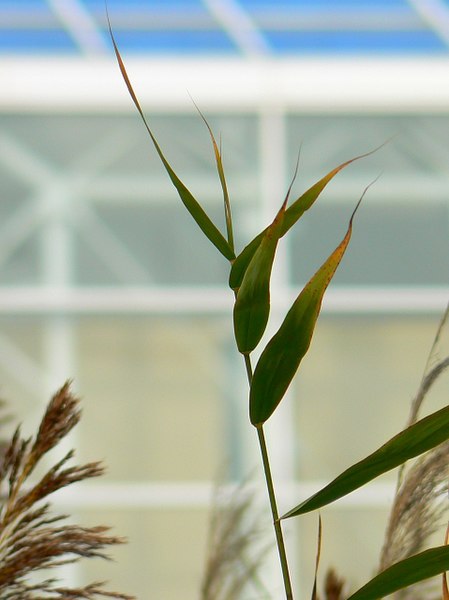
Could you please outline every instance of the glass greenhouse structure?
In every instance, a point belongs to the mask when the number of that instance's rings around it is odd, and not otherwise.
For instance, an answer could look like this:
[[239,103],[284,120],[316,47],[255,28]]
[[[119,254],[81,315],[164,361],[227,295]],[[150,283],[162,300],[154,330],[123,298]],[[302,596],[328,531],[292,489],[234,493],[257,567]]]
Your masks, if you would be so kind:
[[[84,418],[69,443],[77,448],[77,460],[105,459],[107,476],[59,495],[54,502],[86,524],[108,523],[130,543],[115,550],[113,564],[92,561],[66,570],[73,582],[109,579],[112,587],[146,599],[176,600],[199,597],[213,487],[224,469],[227,483],[260,477],[257,440],[247,418],[247,388],[244,366],[234,347],[226,262],[206,241],[179,201],[129,96],[114,58],[103,0],[0,0],[0,390],[26,431],[32,432],[50,395],[69,377],[82,400]],[[107,0],[110,22],[133,85],[160,145],[179,176],[223,229],[221,192],[208,132],[194,105],[198,105],[221,142],[239,249],[272,220],[284,197],[299,158],[299,171],[291,193],[294,198],[342,161],[379,149],[342,170],[280,248],[275,268],[271,333],[298,291],[344,236],[350,214],[367,185],[372,183],[357,214],[351,245],[327,293],[310,352],[283,405],[266,427],[281,508],[286,510],[403,428],[449,293],[449,2],[442,0],[315,0]],[[392,473],[325,510],[322,567],[333,565],[353,587],[362,584],[375,570],[395,481]],[[312,516],[285,524],[299,599],[309,598],[313,579],[318,517]],[[274,551],[262,576],[272,597],[281,597],[281,588]],[[428,410],[447,403],[444,384],[435,388]],[[247,590],[247,599],[262,597],[259,589]],[[260,488],[260,509],[265,510],[265,491]]]

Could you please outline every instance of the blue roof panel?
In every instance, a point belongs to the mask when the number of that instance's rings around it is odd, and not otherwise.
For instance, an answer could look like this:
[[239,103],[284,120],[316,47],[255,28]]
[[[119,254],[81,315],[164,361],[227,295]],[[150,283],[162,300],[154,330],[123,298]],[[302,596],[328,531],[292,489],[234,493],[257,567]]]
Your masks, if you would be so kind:
[[[208,13],[207,9],[201,0],[126,0],[108,0],[107,4],[109,13],[112,14],[115,12],[122,12],[134,13],[132,12],[145,13],[172,12],[195,12]],[[104,15],[106,11],[104,0],[78,0],[89,10],[97,14]]]
[[240,0],[241,6],[248,9],[256,10],[260,8],[264,9],[269,8],[274,11],[287,9],[296,11],[311,10],[324,13],[330,10],[350,10],[354,12],[362,10],[396,10],[399,8],[403,8],[409,11],[411,10],[410,3],[406,0],[314,0],[313,3],[308,0],[281,0],[275,3],[271,0]]
[[276,53],[309,54],[319,55],[330,54],[340,55],[345,54],[355,55],[364,54],[406,54],[410,55],[421,54],[443,54],[447,52],[447,46],[432,31],[422,31],[410,32],[406,31],[358,32],[333,32],[305,31],[299,32],[285,31],[266,32],[265,36]]
[[198,31],[153,31],[149,32],[140,30],[126,31],[114,30],[114,36],[120,48],[120,52],[145,53],[149,53],[178,54],[187,52],[192,54],[219,53],[221,54],[238,53],[238,49],[224,32],[220,30]]
[[78,49],[72,38],[68,34],[65,30],[44,30],[23,31],[11,30],[3,30],[0,34],[0,52],[22,55],[32,53],[52,54],[59,53],[57,54],[77,53]]
[[[285,0],[232,0],[232,6],[226,7],[226,0],[221,0],[219,8],[211,6],[201,0],[107,0],[112,25],[123,50],[144,54],[164,54],[188,53],[192,55],[242,52],[233,41],[244,37],[247,24],[245,12],[274,55],[294,54],[303,55],[320,54],[387,54],[434,55],[449,52],[449,31],[445,31],[445,23],[449,23],[449,0],[440,0],[436,8],[432,3],[423,4],[419,13],[408,0]],[[42,0],[0,0],[0,52],[17,53],[76,53],[104,51],[104,44],[95,44],[95,34],[107,32],[104,0],[77,0],[52,8],[52,4]],[[85,26],[88,30],[87,39],[82,30]]]
[[45,0],[22,0],[19,2],[16,0],[0,0],[0,11],[28,12],[30,10],[34,11],[34,10],[50,12],[50,8]]

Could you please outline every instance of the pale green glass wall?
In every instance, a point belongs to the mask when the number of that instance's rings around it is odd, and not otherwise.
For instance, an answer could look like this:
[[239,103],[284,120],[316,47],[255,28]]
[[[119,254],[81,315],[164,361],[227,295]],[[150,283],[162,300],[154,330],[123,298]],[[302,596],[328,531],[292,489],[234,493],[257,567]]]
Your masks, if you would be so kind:
[[[244,367],[233,349],[230,315],[220,310],[182,314],[183,293],[188,286],[220,286],[226,276],[226,265],[200,236],[171,189],[137,119],[129,115],[2,115],[0,133],[40,160],[65,183],[70,265],[66,275],[75,289],[92,286],[120,291],[133,284],[155,292],[164,286],[177,293],[181,309],[143,314],[92,314],[58,317],[67,335],[70,363],[59,375],[72,378],[83,401],[84,418],[72,440],[79,461],[104,459],[108,469],[103,481],[107,484],[214,482],[226,463],[235,479],[260,470],[252,430],[248,423]],[[336,278],[335,285],[412,286],[421,287],[447,285],[449,228],[447,187],[443,187],[448,168],[434,153],[419,154],[413,142],[419,131],[427,131],[437,147],[448,140],[448,117],[284,115],[286,162],[276,177],[287,183],[301,139],[304,143],[294,195],[343,160],[372,148],[399,131],[399,135],[375,155],[340,174],[315,208],[306,215],[287,246],[284,274],[288,293],[294,293],[342,237],[349,215],[363,188],[383,169],[386,173],[368,194],[356,219],[353,241]],[[438,314],[391,315],[324,314],[311,348],[287,402],[293,413],[295,478],[299,481],[326,481],[382,443],[404,425],[410,401],[418,385],[438,321]],[[136,594],[141,600],[175,600],[198,597],[209,515],[208,506],[197,507],[73,507],[74,515],[87,524],[110,523],[117,534],[129,537],[129,544],[114,551],[115,563],[88,562],[79,569],[82,579],[111,579],[111,586]],[[57,354],[48,351],[55,315],[30,308],[28,316],[19,316],[14,306],[0,316],[0,391],[29,435],[37,423],[47,398],[40,376],[51,369]],[[212,115],[211,122],[217,134],[221,132],[240,245],[273,215],[287,184],[277,198],[263,196],[263,159],[259,115]],[[382,506],[330,508],[324,512],[323,570],[333,564],[352,586],[363,583],[377,565],[387,510]],[[164,115],[151,120],[169,157],[214,218],[221,213],[221,200],[207,134],[196,115]],[[42,249],[46,230],[36,229],[14,247],[1,248],[0,290],[40,289],[46,277]],[[40,181],[0,160],[1,216],[5,224],[20,210],[25,217],[43,195]],[[289,524],[291,545],[298,548],[295,563],[302,599],[310,597],[316,544],[316,516]],[[120,262],[98,251],[96,233],[110,231],[134,260]],[[83,224],[76,209],[82,200],[106,229],[95,229],[89,219]],[[440,383],[428,409],[446,402],[447,382]],[[418,191],[431,190],[423,203]],[[437,186],[425,187],[436,175]],[[193,153],[191,139],[199,142]]]
[[[201,481],[208,480],[218,467],[225,441],[222,427],[224,374],[223,355],[224,324],[221,319],[166,318],[88,319],[80,323],[77,332],[77,345],[81,360],[78,368],[77,385],[85,396],[85,422],[80,443],[92,453],[104,457],[111,447],[119,449],[108,460],[114,468],[108,472],[107,479],[137,481]],[[103,431],[100,437],[94,433],[99,430]]]
[[[318,480],[327,483],[352,464],[368,455],[405,427],[411,402],[420,384],[439,321],[438,317],[408,316],[348,317],[324,317],[319,324],[310,352],[303,365],[294,387],[293,401],[297,436],[296,457],[297,477],[299,481]],[[396,471],[380,477],[376,482],[392,484],[391,493],[386,492],[380,505],[360,507],[338,504],[322,509],[323,531],[322,574],[331,566],[354,587],[360,586],[373,575],[378,565],[388,513],[388,500],[392,497]],[[294,523],[298,536],[303,577],[306,582],[313,581],[314,565],[311,550],[317,543],[317,515],[308,515]],[[422,411],[423,415],[447,405],[448,376],[443,376],[428,396]],[[437,543],[442,543],[446,524],[442,522]]]
[[[79,461],[103,458],[108,468],[105,483],[214,481],[230,453],[231,428],[252,434],[250,425],[238,423],[241,413],[229,419],[222,399],[226,396],[229,348],[226,320],[222,318],[100,318],[73,319],[77,369],[76,386],[83,398],[83,419],[73,439]],[[404,425],[412,396],[417,388],[439,318],[435,317],[324,316],[319,324],[313,344],[289,399],[295,418],[295,457],[297,481],[329,480],[352,463],[371,452]],[[75,517],[85,524],[111,524],[117,534],[127,537],[130,543],[111,552],[116,562],[85,561],[79,570],[82,579],[109,579],[113,587],[134,593],[140,598],[172,600],[197,597],[205,557],[209,508],[149,508],[138,507],[73,509]],[[376,568],[387,516],[386,506],[348,507],[339,505],[322,510],[324,528],[322,570],[332,565],[353,586],[361,584]],[[318,517],[314,514],[287,524],[287,529],[297,536],[297,568],[304,599],[312,582]],[[3,397],[12,400],[14,412],[26,421],[27,434],[39,418],[35,400],[11,383],[9,375],[2,371]],[[43,322],[8,321],[12,338],[39,358],[39,339],[45,328]],[[447,381],[440,382],[427,406],[427,411],[447,402]],[[260,488],[260,501],[265,502],[265,491]],[[244,387],[239,400],[246,405]],[[253,468],[258,471],[258,461],[251,459]],[[381,480],[393,481],[393,474]],[[27,343],[32,332],[33,345]]]

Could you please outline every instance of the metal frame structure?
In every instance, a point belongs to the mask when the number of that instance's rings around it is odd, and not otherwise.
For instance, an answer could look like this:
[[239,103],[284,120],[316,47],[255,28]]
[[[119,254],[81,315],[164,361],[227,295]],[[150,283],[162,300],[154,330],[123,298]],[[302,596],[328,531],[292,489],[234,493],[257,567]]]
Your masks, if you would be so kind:
[[[233,112],[247,112],[272,110],[311,113],[378,112],[446,112],[449,99],[449,87],[448,78],[449,58],[408,57],[398,58],[367,57],[355,60],[351,58],[291,58],[246,60],[223,58],[137,58],[125,56],[127,68],[143,105],[150,112],[195,112],[191,97],[206,110],[223,110]],[[104,113],[131,109],[130,100],[113,58],[92,59],[49,57],[0,57],[0,69],[2,80],[0,107],[1,111],[71,111],[82,112],[99,110]]]

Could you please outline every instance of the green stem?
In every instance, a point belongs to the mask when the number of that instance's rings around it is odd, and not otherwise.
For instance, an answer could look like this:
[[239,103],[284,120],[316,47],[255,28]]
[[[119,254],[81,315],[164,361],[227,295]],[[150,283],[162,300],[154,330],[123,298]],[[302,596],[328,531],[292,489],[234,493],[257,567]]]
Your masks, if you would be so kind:
[[250,386],[251,386],[253,374],[252,371],[252,367],[250,357],[248,354],[244,354],[245,364],[247,375],[248,381]]
[[[293,600],[293,595],[289,570],[284,540],[281,524],[279,517],[275,492],[267,448],[262,424],[256,426],[266,482],[275,532],[277,546],[283,577],[286,600]],[[245,353],[244,358],[249,383],[251,386],[252,378],[252,370],[251,361],[249,355]]]
[[269,497],[270,504],[275,532],[279,557],[281,565],[285,592],[287,600],[293,600],[293,595],[287,558],[280,518],[279,517],[275,492],[271,472],[268,454],[264,435],[263,426],[259,425],[257,429],[265,476]]

